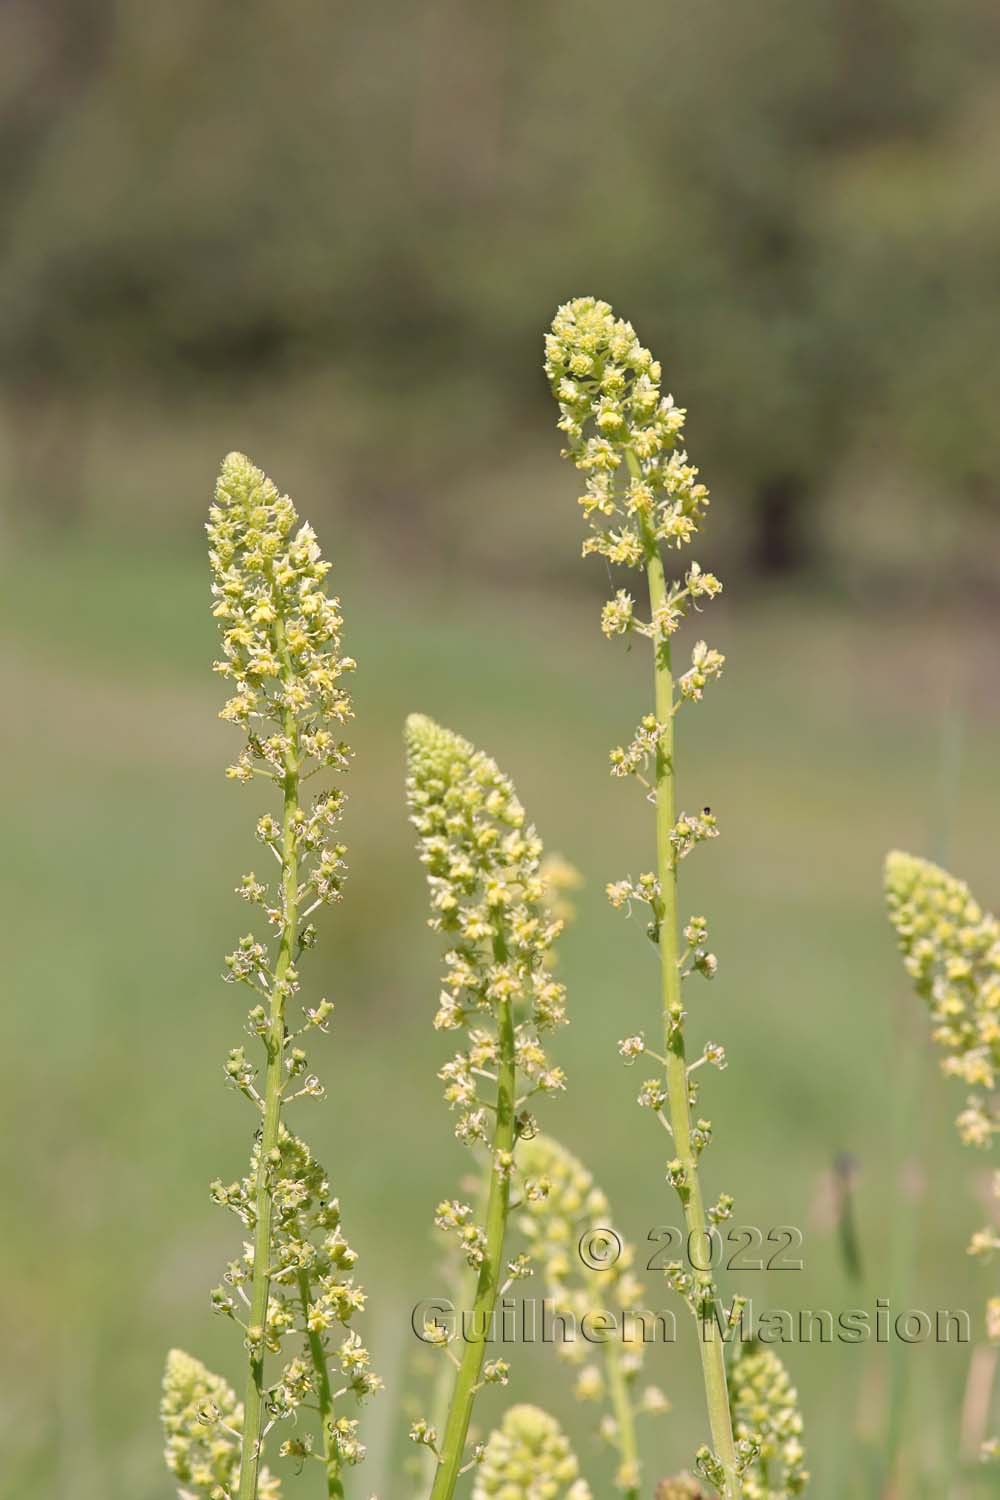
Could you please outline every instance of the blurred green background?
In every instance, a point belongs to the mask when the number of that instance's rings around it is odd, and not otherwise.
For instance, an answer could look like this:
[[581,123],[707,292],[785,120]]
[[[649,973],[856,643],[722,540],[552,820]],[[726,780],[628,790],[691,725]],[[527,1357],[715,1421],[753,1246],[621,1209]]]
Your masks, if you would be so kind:
[[[649,864],[651,827],[641,799],[606,775],[606,749],[626,736],[649,698],[645,657],[602,642],[596,620],[608,579],[578,560],[581,528],[540,370],[540,338],[557,302],[586,291],[611,299],[661,357],[716,503],[701,558],[727,585],[705,628],[730,659],[725,680],[682,725],[682,800],[717,810],[725,836],[685,866],[685,905],[709,915],[722,972],[691,1017],[696,1036],[726,1041],[731,1067],[703,1096],[717,1128],[707,1183],[736,1193],[736,1223],[803,1226],[805,1271],[740,1278],[762,1307],[969,1308],[977,1329],[990,1275],[967,1260],[965,1241],[984,1216],[984,1167],[953,1136],[961,1092],[941,1080],[880,909],[880,858],[893,843],[949,860],[989,903],[998,901],[998,431],[1000,16],[989,0],[761,0],[681,4],[316,4],[9,0],[0,15],[6,232],[0,250],[0,529],[8,1006],[0,1497],[167,1500],[155,1409],[164,1348],[180,1342],[233,1377],[239,1353],[206,1299],[234,1245],[232,1221],[208,1204],[207,1180],[241,1171],[250,1119],[221,1083],[221,1057],[239,1037],[243,1003],[218,977],[246,916],[232,889],[253,860],[259,794],[223,781],[234,733],[221,723],[201,524],[220,455],[238,446],[269,470],[321,532],[359,663],[347,901],[327,920],[310,981],[339,1005],[332,1039],[313,1050],[330,1094],[301,1124],[335,1178],[371,1300],[367,1324],[389,1391],[367,1413],[371,1458],[354,1493],[403,1496],[410,1305],[440,1289],[430,1217],[466,1169],[433,1075],[446,1050],[431,1028],[439,963],[402,801],[401,718],[418,707],[484,744],[513,776],[545,839],[584,872],[578,919],[562,946],[575,1023],[558,1045],[571,1087],[543,1121],[593,1167],[633,1239],[676,1219],[658,1134],[638,1112],[614,1042],[655,1019],[655,984],[642,938],[605,906],[603,884]],[[928,1345],[791,1347],[785,1353],[802,1394],[816,1497],[986,1495],[986,1478],[956,1462],[969,1350]],[[646,1429],[649,1477],[686,1464],[705,1431],[691,1342],[648,1360],[675,1409]],[[546,1350],[516,1355],[517,1394],[542,1398],[572,1429],[597,1495],[610,1493],[608,1460]],[[847,1281],[828,1200],[837,1153],[856,1156],[864,1285]]]

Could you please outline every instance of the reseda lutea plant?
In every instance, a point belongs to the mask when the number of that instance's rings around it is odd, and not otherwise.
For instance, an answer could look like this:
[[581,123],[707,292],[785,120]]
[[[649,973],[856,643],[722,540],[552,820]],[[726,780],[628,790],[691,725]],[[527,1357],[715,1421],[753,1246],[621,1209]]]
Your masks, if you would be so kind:
[[[653,657],[654,709],[643,716],[630,745],[611,751],[612,775],[636,777],[656,808],[656,869],[609,885],[608,895],[615,908],[648,908],[647,934],[659,950],[663,1053],[652,1050],[641,1031],[622,1040],[619,1049],[628,1063],[647,1055],[660,1063],[664,1073],[643,1083],[638,1099],[667,1129],[673,1144],[664,1175],[679,1197],[691,1243],[705,1246],[702,1264],[711,1265],[709,1231],[732,1214],[733,1198],[725,1192],[706,1208],[699,1161],[711,1138],[711,1122],[693,1114],[699,1090],[693,1071],[704,1063],[725,1067],[723,1047],[708,1042],[695,1061],[688,1063],[684,986],[697,975],[711,980],[717,968],[703,916],[690,916],[679,935],[677,876],[682,859],[719,831],[710,808],[677,814],[675,784],[675,720],[682,705],[700,700],[708,683],[720,675],[725,658],[700,639],[693,648],[689,669],[674,677],[672,640],[688,613],[721,592],[720,580],[691,562],[680,580],[667,581],[662,549],[681,549],[698,532],[710,497],[684,453],[676,450],[686,414],[660,388],[661,368],[627,322],[616,319],[608,303],[582,297],[559,308],[546,341],[545,369],[558,404],[566,454],[587,478],[580,503],[592,529],[582,551],[643,573],[648,590],[649,618],[638,615],[632,594],[621,588],[603,608],[602,629],[608,637],[636,635],[650,640]],[[753,1438],[734,1438],[724,1339],[743,1310],[737,1298],[727,1315],[711,1271],[675,1265],[670,1278],[695,1316],[712,1445],[698,1450],[697,1469],[726,1500],[736,1500],[760,1450]]]
[[[466,1044],[441,1070],[447,1101],[456,1114],[455,1135],[468,1146],[485,1148],[482,1223],[473,1204],[452,1199],[439,1204],[435,1224],[456,1239],[476,1278],[470,1321],[459,1357],[453,1354],[446,1335],[429,1326],[424,1335],[454,1361],[454,1378],[440,1436],[435,1422],[424,1417],[413,1425],[410,1436],[434,1455],[430,1500],[451,1500],[460,1472],[484,1458],[482,1450],[466,1456],[466,1444],[475,1396],[484,1384],[507,1384],[509,1369],[506,1360],[485,1361],[486,1344],[496,1301],[510,1283],[529,1272],[526,1257],[507,1258],[505,1247],[514,1183],[527,1195],[534,1190],[518,1171],[518,1141],[535,1130],[527,1105],[535,1096],[559,1093],[566,1083],[562,1069],[551,1064],[542,1039],[566,1022],[565,990],[551,973],[552,947],[564,924],[550,909],[540,841],[510,783],[494,762],[459,735],[415,714],[407,722],[408,800],[431,893],[431,927],[447,936],[446,973],[434,1025],[441,1030],[466,1032]],[[491,1493],[481,1475],[476,1493]]]
[[[327,570],[314,534],[265,475],[235,452],[224,460],[208,525],[215,614],[222,632],[223,659],[215,666],[233,690],[220,716],[244,731],[245,743],[228,774],[234,781],[267,785],[280,805],[258,818],[257,838],[277,869],[271,882],[246,873],[238,891],[271,929],[246,935],[226,961],[227,977],[254,993],[246,1029],[260,1052],[259,1066],[239,1044],[225,1060],[225,1078],[251,1105],[255,1122],[249,1174],[238,1183],[212,1183],[213,1199],[234,1211],[248,1237],[211,1298],[217,1311],[233,1320],[242,1333],[245,1371],[242,1404],[224,1382],[179,1350],[168,1357],[162,1405],[168,1467],[182,1484],[181,1494],[226,1500],[277,1500],[280,1481],[262,1465],[265,1447],[273,1429],[285,1434],[277,1453],[299,1467],[318,1458],[329,1498],[343,1496],[343,1470],[364,1458],[355,1418],[342,1408],[345,1397],[354,1405],[380,1388],[366,1349],[351,1324],[366,1299],[350,1273],[357,1257],[342,1233],[340,1208],[321,1167],[283,1119],[289,1104],[324,1093],[301,1043],[306,1034],[326,1030],[334,1006],[324,999],[290,1016],[300,991],[299,960],[318,938],[311,913],[342,896],[345,848],[336,838],[344,793],[329,786],[307,797],[305,784],[321,773],[346,771],[350,754],[339,733],[353,713],[343,680],[356,664],[342,652],[340,604],[323,591]],[[310,1431],[310,1413],[316,1413],[319,1434]]]
[[[284,1118],[289,1105],[324,1093],[301,1043],[327,1026],[334,1007],[325,999],[300,1007],[299,963],[318,938],[312,913],[342,897],[345,849],[337,837],[344,792],[328,783],[309,795],[308,781],[345,772],[351,756],[341,729],[352,716],[338,602],[323,590],[329,565],[289,499],[241,454],[224,461],[208,526],[216,613],[224,643],[217,669],[232,686],[222,715],[246,737],[228,776],[244,784],[263,783],[275,801],[255,825],[273,879],[246,873],[238,889],[260,920],[226,960],[227,978],[253,991],[246,1029],[258,1055],[239,1044],[227,1057],[224,1075],[255,1116],[249,1171],[241,1181],[212,1183],[213,1198],[238,1216],[246,1238],[211,1300],[241,1330],[243,1397],[193,1357],[175,1349],[167,1359],[162,1406],[167,1462],[183,1500],[281,1500],[276,1459],[321,1477],[328,1498],[345,1496],[345,1473],[365,1457],[354,1407],[381,1387],[353,1322],[365,1303],[329,1179]],[[473,1500],[589,1500],[591,1493],[557,1420],[535,1406],[514,1405],[484,1442],[470,1435],[475,1399],[484,1386],[509,1383],[507,1359],[486,1357],[496,1300],[534,1267],[553,1303],[581,1317],[609,1297],[627,1315],[641,1296],[627,1247],[609,1276],[572,1261],[582,1231],[607,1232],[607,1203],[578,1159],[537,1130],[532,1101],[563,1091],[565,1075],[547,1056],[548,1037],[567,1021],[565,990],[552,971],[567,867],[548,861],[510,781],[487,755],[423,715],[407,721],[407,797],[431,896],[431,926],[445,938],[445,974],[434,1025],[463,1035],[459,1050],[439,1071],[458,1137],[480,1157],[479,1193],[440,1202],[434,1222],[467,1265],[473,1290],[458,1353],[451,1334],[432,1324],[423,1331],[441,1358],[440,1408],[412,1423],[431,1500],[452,1500],[464,1475]],[[698,641],[688,670],[674,680],[670,641],[687,613],[722,587],[693,562],[680,582],[667,583],[661,548],[685,544],[697,529],[709,495],[675,445],[685,417],[659,389],[659,366],[606,305],[587,298],[559,309],[546,357],[571,455],[588,477],[584,506],[594,530],[584,550],[645,571],[651,604],[645,621],[624,589],[603,610],[605,634],[646,636],[654,653],[655,711],[644,716],[630,746],[612,752],[612,773],[637,777],[656,806],[656,869],[607,888],[614,907],[646,906],[661,968],[662,1054],[639,1031],[619,1043],[624,1058],[655,1057],[664,1072],[642,1083],[638,1100],[673,1137],[666,1175],[681,1200],[691,1244],[704,1243],[733,1210],[727,1193],[706,1208],[699,1172],[712,1126],[695,1113],[700,1065],[726,1066],[722,1047],[710,1041],[688,1062],[683,985],[717,969],[702,916],[678,922],[677,879],[680,861],[718,830],[710,810],[677,815],[674,786],[674,719],[682,702],[697,701],[724,664],[720,654]],[[742,1350],[727,1381],[725,1353],[744,1306],[738,1297],[727,1314],[711,1273],[677,1264],[669,1277],[696,1317],[712,1444],[697,1450],[698,1481],[684,1474],[661,1485],[661,1495],[701,1495],[704,1482],[727,1500],[786,1500],[806,1483],[795,1394],[776,1356]],[[657,1386],[638,1389],[644,1350],[610,1341],[575,1377],[578,1398],[608,1403],[599,1430],[616,1451],[615,1486],[629,1500],[639,1500],[642,1479],[636,1418],[669,1409]],[[507,1242],[515,1220],[526,1248],[514,1253]]]

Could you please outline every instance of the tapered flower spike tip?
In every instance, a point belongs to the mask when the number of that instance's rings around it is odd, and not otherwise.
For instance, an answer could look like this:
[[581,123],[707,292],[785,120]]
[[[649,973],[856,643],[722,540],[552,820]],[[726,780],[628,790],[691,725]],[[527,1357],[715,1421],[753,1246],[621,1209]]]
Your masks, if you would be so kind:
[[806,1489],[810,1477],[805,1465],[805,1451],[801,1440],[803,1428],[796,1391],[782,1362],[772,1350],[753,1346],[744,1346],[733,1363],[730,1382],[734,1427],[738,1441],[758,1445],[758,1453],[743,1478],[743,1493],[747,1500],[768,1500],[772,1496],[797,1496]]
[[408,751],[412,753],[417,750],[427,748],[445,738],[458,738],[451,735],[429,716],[421,713],[410,713],[405,722],[405,739]]
[[891,892],[902,894],[914,886],[923,874],[943,877],[945,873],[941,868],[928,861],[901,850],[891,850],[886,856],[884,864],[884,877],[886,889]]
[[219,486],[225,489],[239,487],[267,488],[276,492],[276,487],[264,472],[251,461],[247,455],[234,449],[226,454],[220,467]]
[[[227,1381],[212,1373],[200,1360],[175,1347],[168,1352],[162,1387],[161,1418],[165,1441],[165,1458],[168,1469],[184,1487],[178,1494],[208,1497],[216,1493],[230,1493],[238,1475],[243,1409]],[[265,1469],[261,1477],[269,1496],[279,1495],[276,1483]]]
[[405,737],[408,756],[412,762],[415,758],[428,756],[436,760],[441,759],[468,761],[476,754],[475,747],[467,740],[455,732],[441,725],[429,716],[413,712],[406,720]]
[[536,1496],[550,1497],[554,1500],[591,1500],[592,1492],[580,1474],[577,1459],[557,1421],[541,1408],[522,1403],[507,1410],[499,1429],[493,1431],[486,1445],[473,1490],[473,1500],[487,1500],[491,1497],[513,1500],[532,1500]]
[[[945,1054],[941,1064],[945,1074],[994,1095],[1000,1068],[1000,921],[980,906],[966,883],[929,861],[895,851],[886,858],[885,884],[888,915],[896,932],[905,968],[919,996],[928,1004],[933,1024],[932,1037]],[[995,1108],[984,1096],[972,1096],[956,1123],[963,1143],[988,1149],[1000,1127]]]

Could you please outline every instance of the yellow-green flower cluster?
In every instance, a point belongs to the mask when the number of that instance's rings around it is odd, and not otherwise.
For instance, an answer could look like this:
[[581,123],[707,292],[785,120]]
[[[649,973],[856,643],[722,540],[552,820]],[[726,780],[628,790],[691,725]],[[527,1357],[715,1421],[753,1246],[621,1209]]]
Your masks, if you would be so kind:
[[500,772],[495,762],[458,735],[417,714],[407,722],[408,802],[431,892],[431,926],[447,937],[446,971],[434,1026],[445,1030],[468,1029],[468,1044],[441,1071],[447,1101],[457,1114],[456,1135],[467,1143],[488,1139],[491,1129],[487,1103],[479,1096],[482,1080],[494,1083],[498,1055],[497,1018],[499,1006],[510,1004],[515,1021],[516,1068],[525,1086],[522,1100],[538,1093],[556,1093],[566,1085],[562,1069],[550,1063],[540,1038],[565,1022],[565,989],[549,972],[552,947],[564,924],[550,912],[540,838],[528,823],[510,780]]
[[[521,1143],[518,1156],[526,1191],[520,1206],[519,1227],[526,1240],[533,1260],[545,1277],[546,1295],[559,1311],[571,1312],[578,1322],[584,1314],[612,1304],[621,1309],[635,1308],[645,1291],[632,1272],[634,1250],[617,1236],[607,1262],[592,1269],[581,1256],[579,1246],[589,1232],[611,1228],[609,1201],[587,1169],[573,1154],[553,1138],[540,1134]],[[574,1363],[583,1359],[587,1351],[571,1341],[560,1349]],[[637,1347],[633,1369],[641,1365],[642,1345]],[[598,1247],[593,1253],[599,1262],[601,1253]]]
[[[208,522],[215,615],[221,625],[224,659],[214,665],[235,689],[220,715],[246,730],[246,744],[227,774],[245,783],[258,774],[284,785],[291,776],[303,782],[322,769],[346,770],[350,749],[339,737],[339,728],[352,717],[351,699],[340,680],[357,665],[342,653],[340,601],[327,596],[322,585],[331,565],[323,559],[312,527],[300,523],[292,501],[243,455],[232,453],[224,460]],[[258,821],[257,837],[285,869],[291,855],[297,862],[297,905],[303,915],[341,897],[345,848],[331,836],[342,812],[343,792],[328,788],[295,813],[291,847],[275,818],[267,814]],[[275,894],[251,872],[243,878],[239,893],[279,928],[287,913],[287,892]],[[251,939],[243,939],[243,948],[227,960],[233,978],[267,980],[255,958],[260,956]],[[301,934],[300,947],[309,946],[315,932],[307,926]]]
[[[358,1257],[343,1234],[338,1200],[332,1196],[329,1181],[303,1141],[282,1126],[271,1169],[273,1210],[272,1231],[272,1272],[266,1319],[262,1327],[247,1326],[243,1315],[253,1271],[253,1246],[248,1240],[242,1257],[228,1264],[223,1283],[212,1293],[215,1309],[241,1323],[249,1347],[284,1356],[284,1365],[269,1391],[270,1414],[276,1418],[293,1417],[303,1402],[315,1402],[317,1374],[310,1341],[322,1351],[324,1361],[340,1371],[334,1400],[352,1394],[359,1401],[381,1388],[382,1381],[371,1371],[369,1353],[351,1326],[354,1315],[364,1309],[366,1296],[351,1274]],[[251,1237],[256,1226],[256,1178],[260,1144],[254,1147],[249,1176],[228,1186],[217,1180],[212,1185],[213,1200],[233,1210]],[[337,1457],[347,1465],[362,1461],[365,1451],[357,1437],[357,1420],[338,1417],[332,1426]]]
[[[560,409],[559,427],[567,438],[567,450],[586,477],[586,492],[580,502],[596,531],[584,551],[601,553],[614,563],[640,567],[652,541],[681,546],[695,532],[709,499],[706,487],[697,482],[697,472],[675,448],[686,414],[660,392],[661,367],[638,339],[631,324],[615,318],[610,305],[587,296],[559,307],[545,344],[545,369]],[[629,453],[637,462],[638,472],[627,476],[623,488],[617,481]]]
[[559,1142],[540,1134],[520,1145],[519,1164],[525,1184],[518,1225],[528,1244],[532,1261],[544,1277],[545,1297],[556,1313],[569,1316],[567,1337],[556,1344],[557,1354],[580,1367],[573,1393],[582,1401],[609,1401],[611,1409],[601,1424],[601,1434],[620,1454],[616,1483],[619,1488],[633,1490],[641,1480],[632,1442],[623,1443],[622,1425],[631,1426],[639,1412],[662,1413],[670,1408],[660,1389],[651,1386],[639,1395],[634,1392],[645,1354],[638,1323],[635,1338],[604,1343],[605,1370],[587,1360],[588,1345],[572,1334],[585,1317],[614,1308],[618,1314],[640,1312],[644,1289],[632,1271],[635,1250],[612,1229],[608,1200],[585,1166]]
[[585,1480],[579,1476],[579,1465],[566,1437],[555,1419],[538,1407],[522,1403],[511,1408],[505,1414],[500,1428],[491,1433],[476,1474],[471,1500],[591,1500],[591,1491]]
[[[933,1038],[945,1052],[943,1071],[973,1087],[995,1094],[1000,1060],[1000,923],[977,903],[966,884],[930,862],[895,851],[886,859],[885,882],[889,916],[897,932],[906,968],[918,992],[928,1003],[934,1025]],[[966,1144],[987,1147],[1000,1126],[995,1104],[976,1096],[958,1119],[958,1128]]]
[[742,1348],[730,1371],[730,1394],[735,1438],[748,1460],[742,1481],[744,1500],[782,1500],[803,1493],[809,1480],[802,1440],[803,1425],[796,1392],[780,1359],[769,1349],[749,1345]]
[[[971,1095],[955,1123],[965,1145],[989,1150],[1000,1129],[1000,1093],[996,1087],[1000,1064],[1000,922],[977,903],[967,885],[934,863],[894,850],[885,859],[885,887],[889,916],[897,933],[906,969],[929,1009],[933,1023],[933,1038],[944,1051],[943,1072],[985,1092]],[[990,1224],[972,1235],[968,1253],[987,1259],[1000,1249],[1000,1232]],[[987,1305],[987,1338],[1000,1343],[1000,1298],[993,1297]],[[1000,1458],[1000,1441],[992,1439],[983,1446],[983,1458]],[[1000,1201],[1000,1175],[994,1174],[994,1196]]]
[[[207,1500],[227,1500],[238,1488],[243,1410],[230,1386],[221,1378],[211,1373],[200,1361],[176,1348],[168,1354],[162,1388],[161,1417],[166,1443],[165,1455],[168,1468],[180,1483],[179,1496],[184,1500],[196,1495]],[[264,1469],[258,1477],[259,1500],[280,1500],[280,1483]]]
[[356,664],[341,653],[339,601],[326,596],[322,584],[331,564],[323,560],[313,528],[300,522],[293,502],[242,454],[230,453],[223,463],[208,524],[215,614],[222,632],[224,659],[215,666],[235,690],[221,716],[247,729],[248,746],[230,774],[247,781],[257,768],[283,776],[289,755],[288,718],[304,726],[300,755],[319,764],[342,768],[347,753],[326,727],[326,722],[343,723],[351,717],[350,698],[339,682]]
[[[586,477],[581,505],[592,529],[582,551],[604,556],[611,565],[644,568],[662,545],[678,548],[688,543],[699,529],[710,495],[684,452],[675,451],[687,414],[661,391],[661,366],[640,343],[631,324],[615,318],[609,304],[586,296],[559,307],[546,341],[545,369],[560,410],[559,426],[566,438],[565,453]],[[689,611],[722,591],[719,579],[692,562],[682,579],[668,585],[646,621],[636,616],[633,597],[623,588],[604,607],[601,627],[608,637],[635,632],[651,638],[658,649],[667,644]],[[721,673],[725,658],[700,640],[693,651],[691,668],[678,679],[680,700],[700,700],[707,682]],[[640,760],[643,740],[631,748],[629,760]]]

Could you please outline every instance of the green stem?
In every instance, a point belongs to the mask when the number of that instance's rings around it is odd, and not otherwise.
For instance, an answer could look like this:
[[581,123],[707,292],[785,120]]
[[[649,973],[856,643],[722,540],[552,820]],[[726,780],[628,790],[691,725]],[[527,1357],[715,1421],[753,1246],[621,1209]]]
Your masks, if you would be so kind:
[[[656,719],[661,727],[655,768],[656,830],[657,864],[663,907],[659,939],[668,1103],[675,1155],[681,1164],[684,1184],[680,1196],[690,1243],[708,1246],[707,1224],[696,1154],[692,1146],[688,1075],[681,1021],[682,1007],[678,933],[677,864],[671,838],[675,820],[674,691],[669,638],[654,643]],[[725,1365],[725,1350],[718,1298],[700,1320],[699,1347],[713,1449],[726,1475],[722,1500],[739,1500],[742,1490],[737,1465]],[[647,535],[647,575],[651,610],[654,616],[667,597],[663,564],[658,545]],[[630,453],[630,467],[637,476],[640,468]]]
[[[430,1411],[431,1424],[439,1434],[444,1432],[448,1415],[454,1369],[449,1360],[441,1359],[433,1384]],[[478,1278],[474,1268],[463,1263],[452,1279],[450,1290],[454,1295],[455,1304],[461,1309],[467,1306],[475,1295]],[[494,1177],[492,1159],[487,1157],[477,1195],[477,1215],[481,1218],[485,1215],[489,1193]],[[429,1489],[433,1484],[439,1462],[438,1454],[432,1448],[426,1448],[423,1453],[426,1461],[424,1477]]]
[[[334,1429],[333,1400],[330,1383],[325,1346],[321,1334],[307,1330],[307,1340],[315,1375],[323,1442],[323,1460],[326,1478],[328,1500],[343,1500],[344,1490],[340,1477],[341,1467]],[[311,1292],[308,1274],[304,1271],[299,1271],[298,1280],[304,1320],[307,1324]]]
[[[465,1331],[463,1349],[456,1376],[441,1448],[441,1456],[430,1494],[430,1500],[451,1500],[462,1464],[474,1399],[481,1377],[485,1347],[502,1278],[504,1245],[509,1208],[510,1186],[509,1173],[492,1170],[486,1215],[486,1243],[473,1303],[471,1329]],[[495,1126],[491,1155],[494,1164],[499,1154],[513,1152],[515,1137],[515,1097],[516,1079],[514,1026],[511,1001],[501,1001],[498,1014],[499,1058]]]
[[[612,1407],[617,1424],[622,1467],[629,1474],[638,1474],[638,1449],[634,1411],[625,1374],[622,1366],[621,1353],[617,1343],[612,1339],[605,1346],[605,1358]],[[639,1500],[639,1487],[637,1482],[622,1491],[625,1500]]]
[[[291,708],[284,715],[284,731],[288,740],[283,779],[282,886],[283,914],[265,1043],[267,1056],[263,1121],[260,1137],[255,1184],[256,1219],[251,1292],[249,1355],[245,1395],[239,1500],[256,1500],[261,1447],[264,1394],[265,1331],[270,1293],[273,1207],[272,1171],[279,1143],[284,1072],[286,974],[292,965],[298,937],[298,881],[297,822],[299,807],[298,724]],[[286,678],[291,672],[281,619],[274,626],[276,644]]]

